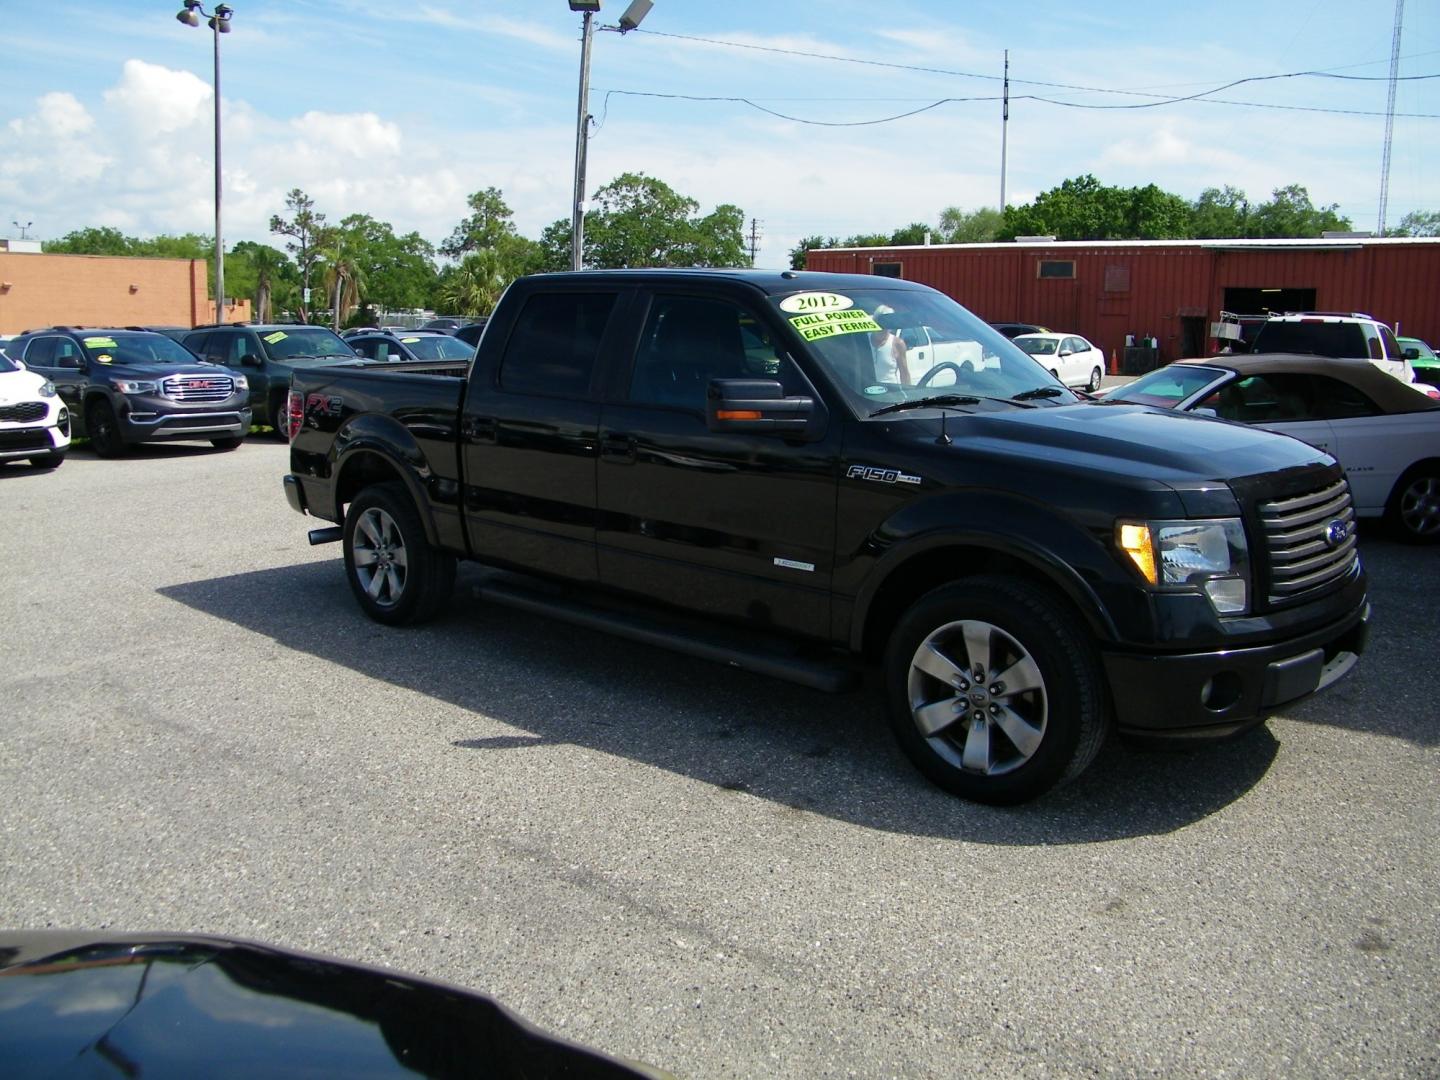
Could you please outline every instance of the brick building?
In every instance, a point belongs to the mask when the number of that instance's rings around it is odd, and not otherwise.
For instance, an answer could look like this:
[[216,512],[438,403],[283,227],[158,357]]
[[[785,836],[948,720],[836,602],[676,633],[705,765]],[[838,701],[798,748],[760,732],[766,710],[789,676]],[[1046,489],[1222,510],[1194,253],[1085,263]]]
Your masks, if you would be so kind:
[[986,320],[1031,322],[1086,336],[1109,355],[1124,348],[1127,335],[1157,338],[1162,362],[1210,352],[1209,325],[1225,311],[1248,315],[1299,309],[1368,313],[1404,334],[1440,344],[1440,238],[1343,238],[1309,240],[1039,241],[983,244],[811,250],[807,255],[808,270],[882,274],[925,283],[949,295]]
[[[14,334],[30,328],[57,325],[125,326],[130,325],[196,325],[215,321],[207,283],[207,264],[201,260],[55,254],[42,253],[38,241],[0,241],[0,334]],[[249,320],[250,301],[227,304],[223,321]]]

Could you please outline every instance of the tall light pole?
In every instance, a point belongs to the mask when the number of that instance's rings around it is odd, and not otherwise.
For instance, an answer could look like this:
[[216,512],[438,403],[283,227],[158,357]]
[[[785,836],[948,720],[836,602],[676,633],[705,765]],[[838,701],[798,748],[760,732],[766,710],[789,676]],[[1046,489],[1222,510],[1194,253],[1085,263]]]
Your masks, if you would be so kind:
[[215,254],[215,322],[222,322],[225,297],[222,228],[222,173],[220,35],[230,32],[233,8],[221,2],[211,14],[205,11],[200,0],[183,0],[183,8],[176,16],[177,20],[190,27],[198,27],[201,17],[207,18],[213,35],[214,51],[214,159]]
[[[581,270],[583,261],[586,162],[588,145],[588,100],[591,46],[593,38],[593,16],[599,12],[602,0],[568,0],[570,11],[582,12],[582,45],[578,101],[572,218],[572,270]],[[615,27],[599,27],[623,34],[638,27],[640,23],[653,5],[653,0],[633,0]]]

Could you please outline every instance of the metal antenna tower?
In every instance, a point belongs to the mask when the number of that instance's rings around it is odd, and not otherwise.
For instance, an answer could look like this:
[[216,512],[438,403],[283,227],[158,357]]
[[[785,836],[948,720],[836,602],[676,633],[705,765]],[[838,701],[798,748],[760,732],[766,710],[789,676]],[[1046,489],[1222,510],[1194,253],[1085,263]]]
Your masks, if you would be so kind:
[[1393,134],[1393,129],[1403,17],[1404,0],[1396,0],[1396,5],[1389,78],[1388,99],[1382,160],[1381,184],[1376,235],[1382,238],[1385,234],[1388,190]]

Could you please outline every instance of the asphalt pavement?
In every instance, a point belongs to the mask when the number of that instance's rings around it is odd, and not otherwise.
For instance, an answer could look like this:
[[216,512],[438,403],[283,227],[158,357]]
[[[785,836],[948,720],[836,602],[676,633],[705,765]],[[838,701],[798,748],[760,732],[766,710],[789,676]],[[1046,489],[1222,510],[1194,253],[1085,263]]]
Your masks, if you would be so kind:
[[1440,1076],[1440,738],[1433,675],[1440,637],[1440,550],[1406,548],[1367,526],[1360,545],[1372,577],[1375,633],[1370,651],[1349,678],[1232,742],[1176,754],[1109,743],[1078,783],[1020,809],[962,803],[930,787],[891,744],[875,689],[837,698],[481,604],[463,568],[450,612],[424,629],[388,630],[363,618],[344,584],[338,545],[311,548],[280,490],[287,449],[254,437],[234,453],[170,445],[105,462],[80,449],[55,474],[0,466],[0,528],[7,572],[0,594],[0,927],[186,931],[240,936],[437,977],[488,993],[546,1030],[689,1077]]

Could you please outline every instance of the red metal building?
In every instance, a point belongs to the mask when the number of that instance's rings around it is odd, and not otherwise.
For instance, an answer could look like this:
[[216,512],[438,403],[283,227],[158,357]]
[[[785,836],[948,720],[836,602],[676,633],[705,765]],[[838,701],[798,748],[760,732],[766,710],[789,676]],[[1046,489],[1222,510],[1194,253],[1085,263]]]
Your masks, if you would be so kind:
[[812,250],[807,256],[808,270],[882,274],[924,283],[945,292],[986,320],[1034,322],[1087,337],[1109,355],[1123,352],[1127,336],[1157,338],[1161,362],[1214,352],[1208,326],[1225,311],[1243,314],[1306,310],[1367,313],[1406,334],[1440,346],[1440,238],[1343,238],[1312,240],[1034,241],[986,244]]

